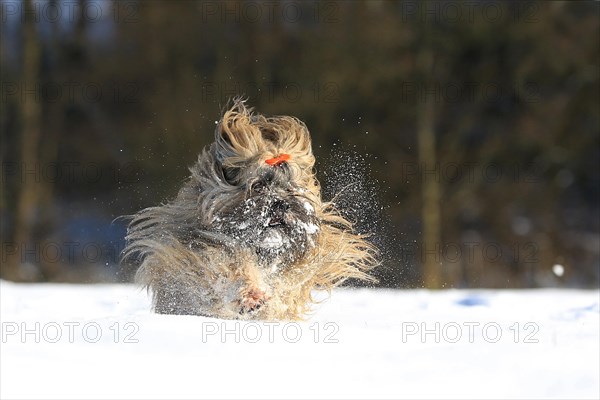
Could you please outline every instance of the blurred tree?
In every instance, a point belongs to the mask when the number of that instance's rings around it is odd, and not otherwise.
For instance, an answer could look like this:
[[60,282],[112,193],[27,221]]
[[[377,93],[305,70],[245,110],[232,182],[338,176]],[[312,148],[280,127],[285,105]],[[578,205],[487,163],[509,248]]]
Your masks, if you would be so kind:
[[[13,73],[30,88],[34,79],[62,84],[71,80],[98,85],[104,93],[97,101],[85,101],[80,94],[71,102],[65,95],[57,101],[21,104],[12,97],[2,103],[2,161],[17,162],[27,159],[45,163],[95,165],[104,173],[98,181],[82,178],[31,185],[12,176],[2,183],[2,232],[13,231],[30,244],[84,236],[105,228],[94,224],[72,230],[74,222],[90,224],[91,214],[100,215],[107,227],[114,218],[174,197],[202,146],[212,141],[215,121],[229,97],[246,94],[260,113],[295,115],[307,122],[313,137],[319,178],[337,169],[329,154],[337,146],[347,146],[362,154],[371,168],[367,175],[379,184],[389,223],[377,233],[388,262],[378,272],[383,286],[472,286],[516,287],[546,285],[598,285],[600,211],[599,54],[599,4],[578,2],[507,2],[462,4],[379,1],[360,2],[154,2],[101,2],[106,19],[49,25],[35,34],[32,21],[16,22],[19,29],[30,32],[28,38],[3,33],[3,41],[26,53],[23,61],[3,49],[2,79],[15,80]],[[42,279],[66,279],[83,265],[76,259],[71,270],[55,262],[56,271],[44,270]],[[550,270],[553,263],[565,264],[565,277],[555,277]],[[455,261],[444,252],[457,246],[462,252]],[[30,61],[37,51],[45,55],[36,68]],[[484,252],[485,245],[502,253],[494,258]],[[458,166],[461,177],[451,178],[452,166]],[[469,258],[469,243],[478,244]],[[499,9],[497,16],[484,12]]]
[[4,279],[19,280],[26,278],[22,273],[21,265],[23,262],[21,249],[34,249],[35,245],[34,237],[36,222],[39,217],[39,202],[42,195],[39,177],[36,172],[39,168],[41,132],[41,101],[39,88],[41,84],[40,76],[41,68],[41,44],[36,30],[33,0],[24,1],[25,11],[25,18],[22,27],[24,48],[23,59],[23,67],[21,75],[20,85],[36,92],[36,97],[22,99],[22,130],[20,146],[20,166],[28,175],[21,174],[19,189],[19,200],[17,204],[13,242],[17,249],[12,251],[2,271]]
[[[436,153],[435,117],[435,96],[429,96],[428,93],[435,93],[434,58],[431,41],[432,34],[430,24],[424,24],[421,28],[422,34],[421,45],[416,62],[419,78],[418,83],[425,95],[424,100],[418,100],[417,122],[418,152],[419,165],[423,172],[421,176],[422,196],[423,202],[421,210],[422,227],[423,281],[425,287],[436,289],[442,286],[443,278],[441,269],[442,263],[440,259],[441,235],[441,197],[439,176],[435,173],[438,165]],[[427,8],[428,3],[424,1],[422,5]],[[434,170],[434,175],[428,172]]]

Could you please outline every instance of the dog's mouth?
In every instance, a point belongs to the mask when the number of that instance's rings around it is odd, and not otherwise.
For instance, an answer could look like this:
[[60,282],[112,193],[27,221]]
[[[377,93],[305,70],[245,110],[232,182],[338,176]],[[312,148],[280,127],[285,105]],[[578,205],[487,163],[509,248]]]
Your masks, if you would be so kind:
[[270,218],[267,225],[269,227],[276,227],[284,225],[284,221],[282,217],[278,216],[276,216]]
[[260,256],[267,260],[273,261],[273,257],[282,257],[290,260],[297,257],[315,244],[315,236],[319,231],[319,223],[315,215],[314,208],[307,201],[292,196],[286,197],[267,192],[265,194],[257,195],[248,198],[238,207],[231,210],[216,220],[215,227],[217,231],[223,231],[236,241],[255,247]]

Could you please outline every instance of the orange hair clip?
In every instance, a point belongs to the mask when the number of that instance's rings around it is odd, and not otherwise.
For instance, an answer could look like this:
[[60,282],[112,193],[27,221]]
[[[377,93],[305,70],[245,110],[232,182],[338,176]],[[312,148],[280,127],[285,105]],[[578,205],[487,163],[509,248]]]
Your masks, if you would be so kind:
[[288,161],[292,157],[288,154],[281,154],[277,156],[276,157],[265,160],[266,163],[271,166],[278,166],[283,163]]

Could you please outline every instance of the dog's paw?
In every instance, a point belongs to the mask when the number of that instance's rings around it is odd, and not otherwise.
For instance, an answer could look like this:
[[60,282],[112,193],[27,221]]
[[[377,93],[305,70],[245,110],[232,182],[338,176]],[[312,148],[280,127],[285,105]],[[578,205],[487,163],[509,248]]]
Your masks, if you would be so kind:
[[243,292],[241,300],[239,301],[240,305],[240,309],[239,313],[244,314],[258,311],[270,298],[270,296],[260,289],[256,288],[251,288]]

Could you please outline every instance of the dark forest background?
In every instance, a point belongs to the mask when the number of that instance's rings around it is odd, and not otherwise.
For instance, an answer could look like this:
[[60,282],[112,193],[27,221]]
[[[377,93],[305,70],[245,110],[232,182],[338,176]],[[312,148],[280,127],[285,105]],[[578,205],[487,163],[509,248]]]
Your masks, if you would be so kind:
[[340,200],[362,232],[370,232],[382,251],[383,265],[378,272],[381,287],[597,287],[599,283],[600,237],[599,2],[593,2],[277,1],[1,1],[1,193],[1,278],[22,281],[130,281],[133,268],[119,265],[119,253],[124,246],[125,222],[115,218],[173,198],[203,146],[211,142],[216,121],[229,98],[243,94],[260,113],[293,115],[308,123],[318,161],[317,173],[329,197],[350,182],[352,189]]

